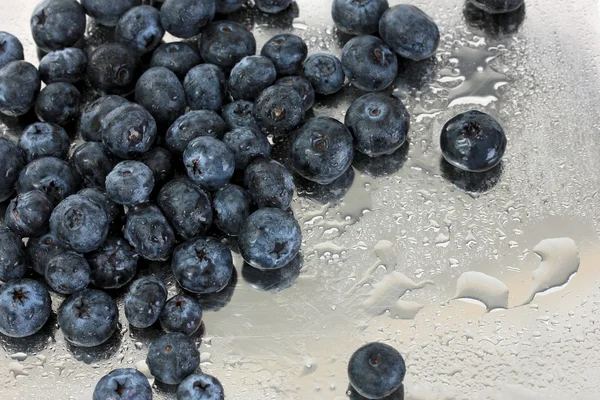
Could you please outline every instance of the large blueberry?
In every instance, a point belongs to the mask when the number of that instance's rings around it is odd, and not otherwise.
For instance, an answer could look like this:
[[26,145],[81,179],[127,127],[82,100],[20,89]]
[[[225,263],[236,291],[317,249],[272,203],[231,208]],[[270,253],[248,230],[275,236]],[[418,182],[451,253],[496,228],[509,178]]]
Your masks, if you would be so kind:
[[44,275],[49,286],[56,292],[64,294],[71,294],[82,290],[90,283],[90,268],[88,263],[85,258],[81,255],[72,251],[68,251],[57,255],[51,259],[46,266]]
[[391,154],[403,145],[407,137],[410,121],[410,115],[400,100],[394,97],[382,94],[372,93],[360,97],[352,103],[346,114],[345,123],[353,136],[355,147],[358,151],[371,157],[376,157]]
[[173,250],[175,243],[175,235],[173,230],[167,220],[158,207],[151,203],[144,203],[134,207],[129,210],[124,230],[124,236],[134,248],[139,255],[146,259],[156,261],[163,261],[167,259]]
[[76,117],[79,111],[79,107],[81,99],[81,95],[77,88],[70,83],[62,82],[57,82],[48,85],[40,92],[37,98],[34,109],[37,116],[41,121],[52,123],[59,125],[65,125]]
[[143,107],[137,104],[129,103],[115,109],[107,115],[102,121],[102,140],[110,152],[120,158],[129,158],[147,152],[154,142],[157,134],[157,126],[155,121],[151,114]]
[[216,112],[208,110],[195,110],[187,113],[178,118],[171,126],[165,135],[165,139],[168,149],[180,158],[188,145],[193,139],[203,136],[210,136],[219,139],[221,139],[227,130],[227,125],[223,120]]
[[506,13],[516,10],[524,4],[524,0],[469,0],[472,4],[486,12],[495,14]]
[[152,389],[148,380],[143,374],[135,369],[129,368],[121,368],[113,370],[99,380],[94,389],[93,396],[93,400],[152,400]]
[[115,164],[115,162],[103,144],[99,142],[85,142],[75,149],[72,156],[72,163],[83,178],[85,186],[104,188],[107,175],[111,172]]
[[185,77],[183,85],[186,96],[190,109],[195,110],[203,109],[215,111],[220,110],[222,105],[225,101],[226,88],[226,82],[224,73],[218,66],[211,64],[201,64],[190,69]]
[[272,61],[279,76],[284,76],[298,74],[301,70],[302,64],[306,58],[308,53],[308,49],[306,44],[303,39],[296,35],[290,34],[279,34],[268,40],[262,48],[261,55],[268,58]]
[[155,67],[148,70],[140,77],[136,85],[135,92],[135,101],[147,109],[157,122],[169,125],[184,113],[186,105],[186,99],[182,84],[174,73],[169,69],[162,67]]
[[79,130],[84,140],[90,141],[101,142],[102,140],[102,122],[110,112],[119,107],[128,103],[128,101],[123,97],[116,95],[110,95],[106,96],[103,96],[87,104],[84,108],[81,114],[79,124]]
[[246,56],[254,55],[256,51],[256,41],[253,35],[244,26],[232,21],[218,21],[208,25],[201,36],[200,49],[201,55],[205,62],[213,64],[225,69],[229,69]]
[[317,117],[309,120],[297,130],[294,134],[290,152],[293,169],[300,175],[305,178],[323,185],[329,184],[344,174],[353,161],[354,152],[352,135],[344,125],[335,119],[327,117]]
[[350,383],[359,394],[369,399],[378,399],[389,395],[400,388],[406,372],[406,368],[404,360],[398,351],[391,346],[381,343],[374,342],[363,346],[356,351],[349,360],[348,367],[348,372]]
[[113,169],[106,177],[106,194],[114,203],[130,206],[142,203],[148,200],[154,188],[154,176],[152,170],[145,164],[139,161],[126,160],[119,163]]
[[21,43],[17,37],[9,33],[4,31],[0,31],[0,69],[10,62],[24,59],[24,54],[23,47]]
[[460,169],[472,172],[483,172],[491,169],[499,163],[504,155],[508,143],[503,129],[499,122],[488,114],[473,110],[457,115],[446,123],[441,133],[440,142],[442,153],[447,162]]
[[141,156],[139,160],[148,166],[152,172],[154,177],[154,192],[157,192],[163,185],[171,180],[175,172],[175,167],[173,157],[170,151],[161,147],[153,147],[152,149]]
[[275,85],[289,87],[293,89],[301,96],[303,103],[303,111],[306,112],[311,109],[314,103],[315,99],[315,92],[312,86],[308,80],[302,77],[298,76],[287,76],[280,79],[275,82]]
[[25,165],[25,159],[21,150],[8,139],[4,137],[0,137],[0,160],[3,160],[0,164],[0,203],[10,198],[14,191],[19,175],[19,174]]
[[107,341],[113,334],[117,328],[118,320],[118,309],[113,299],[106,293],[98,290],[90,289],[83,289],[85,290],[73,294],[62,303],[58,311],[58,323],[63,334],[66,340],[73,345],[79,347],[92,347],[97,346]]
[[190,336],[197,331],[201,325],[203,312],[202,307],[198,300],[194,297],[184,294],[179,294],[169,299],[166,303],[159,318],[161,326],[165,332],[180,332]]
[[26,253],[28,261],[35,272],[39,273],[40,275],[44,275],[46,266],[51,259],[58,255],[63,253],[67,250],[52,233],[47,233],[42,236],[29,238],[27,244]]
[[17,184],[17,189],[18,193],[22,193],[37,189],[45,192],[55,205],[68,196],[77,192],[81,185],[81,178],[75,169],[68,163],[60,159],[53,157],[44,157],[35,160],[30,163],[21,171]]
[[235,159],[233,154],[229,148],[221,141],[209,136],[201,136],[191,141],[186,148],[183,155],[183,160],[189,178],[207,190],[212,191],[216,190],[228,183],[234,173],[235,167]]
[[87,69],[88,59],[86,52],[78,48],[64,48],[66,49],[54,51],[49,53],[40,60],[39,67],[39,71],[41,79],[44,83],[49,84],[56,82],[60,82],[75,83],[81,81],[84,77]]
[[267,157],[271,154],[271,146],[266,136],[258,130],[251,128],[238,128],[232,130],[225,134],[223,141],[233,153],[235,159],[236,169],[240,170],[244,170],[252,160],[260,156]]
[[152,343],[149,348],[146,362],[152,375],[158,380],[164,383],[172,385],[177,384],[190,375],[199,367],[200,361],[200,354],[193,340],[183,333],[174,332],[166,334]]
[[216,12],[222,14],[226,14],[234,12],[238,10],[245,4],[246,0],[216,0]]
[[301,229],[294,216],[287,212],[274,208],[264,208],[255,212],[248,217],[243,225],[239,235],[239,243],[241,254],[246,262],[257,269],[275,269],[282,268],[293,260],[300,250],[302,239]]
[[27,271],[28,265],[28,260],[25,251],[25,247],[21,238],[7,227],[0,228],[0,281],[6,282],[17,279],[22,278]]
[[33,38],[37,46],[44,51],[49,52],[55,50],[59,50],[67,47],[71,47],[83,38],[86,26],[86,16],[83,7],[75,0],[44,0],[36,6],[30,20],[30,25]]
[[202,30],[214,17],[216,10],[216,0],[165,0],[161,8],[160,15],[162,24],[168,32],[174,36],[181,38],[189,38],[199,34]]
[[134,50],[120,43],[108,43],[100,46],[93,51],[90,56],[87,72],[88,79],[92,87],[96,88],[109,94],[128,94],[132,92],[141,70],[141,63]]
[[14,232],[23,237],[33,237],[42,235],[49,230],[49,220],[54,206],[52,202],[45,193],[39,190],[34,190],[22,193],[15,197],[6,208],[5,221],[6,225]]
[[25,155],[27,163],[42,157],[49,157],[64,158],[67,156],[70,144],[70,140],[64,128],[56,124],[37,122],[26,127],[23,131],[19,139],[19,146]]
[[213,204],[215,219],[215,223],[218,228],[225,233],[231,236],[237,236],[243,223],[250,214],[250,204],[251,200],[249,194],[242,187],[232,184],[228,184],[216,192],[214,196]]
[[0,69],[0,113],[10,116],[20,116],[26,114],[33,106],[41,86],[40,77],[37,69],[31,64],[25,61],[12,61]]
[[292,87],[278,86],[271,86],[263,91],[256,100],[253,111],[254,118],[261,129],[266,134],[284,135],[288,133],[301,123],[303,115],[304,105],[301,97]]
[[238,128],[247,127],[256,129],[260,129],[253,116],[253,111],[254,105],[252,102],[244,101],[234,101],[223,107],[221,115],[231,130]]
[[389,7],[388,0],[334,0],[332,4],[332,18],[338,29],[348,34],[355,35],[369,35],[378,32],[380,18]]
[[271,14],[275,14],[280,12],[286,9],[292,4],[292,0],[255,0],[255,4],[258,9],[263,12]]
[[294,183],[291,175],[285,166],[274,160],[264,157],[256,159],[247,166],[244,175],[244,184],[253,201],[259,208],[273,207],[286,210],[290,207],[294,191]]
[[7,283],[0,287],[0,333],[10,337],[20,338],[32,335],[41,329],[49,318],[51,311],[51,299],[47,289],[44,285],[36,281],[28,279],[19,279]]
[[122,287],[131,281],[137,272],[137,265],[139,257],[135,250],[121,235],[117,236],[109,236],[98,250],[85,255],[91,269],[91,282],[96,286],[103,289],[116,289]]
[[161,44],[153,53],[151,60],[151,67],[164,67],[169,69],[176,74],[179,79],[183,80],[187,73],[194,67],[198,65],[202,62],[199,51],[187,42],[173,42]]
[[148,328],[158,320],[165,304],[167,297],[167,289],[165,283],[160,279],[154,276],[147,276],[134,281],[129,288],[125,296],[124,307],[125,315],[130,325],[136,328]]
[[189,376],[179,384],[177,391],[177,400],[224,400],[225,396],[223,387],[219,380],[213,376],[205,374],[194,374]]
[[140,55],[145,54],[152,51],[160,44],[165,32],[160,20],[160,13],[156,8],[147,5],[143,5],[132,8],[122,15],[116,26],[115,33],[115,40],[133,49]]
[[94,201],[101,205],[106,209],[109,219],[111,232],[121,231],[123,224],[124,211],[122,206],[111,201],[104,192],[100,191],[98,188],[85,188],[77,193],[88,197]]
[[319,53],[309,56],[304,63],[304,76],[312,85],[316,93],[327,95],[333,94],[339,91],[343,86],[345,79],[345,74],[340,60],[336,57],[330,54]]
[[276,70],[271,60],[266,57],[260,56],[248,56],[243,58],[240,62],[235,65],[230,74],[228,85],[229,92],[233,99],[238,100],[247,100],[252,101],[265,89],[273,84],[276,79]]
[[343,49],[341,62],[346,76],[353,85],[362,90],[369,91],[380,91],[385,89],[391,85],[396,77],[398,70],[398,63],[396,54],[380,39],[374,36],[360,36],[352,39],[345,45]]

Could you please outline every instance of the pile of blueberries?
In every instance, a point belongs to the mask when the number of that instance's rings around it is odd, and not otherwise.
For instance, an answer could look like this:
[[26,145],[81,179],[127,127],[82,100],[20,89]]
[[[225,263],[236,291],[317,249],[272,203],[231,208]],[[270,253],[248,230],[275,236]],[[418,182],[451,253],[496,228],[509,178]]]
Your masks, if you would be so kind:
[[[21,42],[11,34],[0,31],[0,114],[23,119],[34,114],[38,121],[26,126],[16,143],[0,137],[0,201],[8,202],[0,243],[0,333],[16,338],[32,335],[43,327],[51,314],[50,290],[66,297],[58,309],[58,323],[66,341],[77,347],[93,347],[105,343],[117,329],[119,310],[108,290],[126,288],[124,311],[130,326],[141,330],[159,323],[166,334],[150,345],[146,362],[155,379],[176,386],[178,400],[224,399],[223,389],[217,378],[196,372],[201,360],[192,336],[202,325],[202,306],[197,296],[223,291],[235,272],[228,237],[236,238],[242,258],[252,267],[266,272],[281,269],[296,260],[302,243],[301,229],[290,210],[295,175],[324,186],[339,179],[350,168],[356,150],[372,158],[391,154],[404,145],[409,129],[410,114],[399,100],[380,92],[392,85],[398,72],[398,57],[420,61],[434,56],[441,36],[436,23],[419,8],[406,4],[389,7],[387,0],[333,0],[332,15],[339,30],[355,36],[344,45],[341,60],[330,54],[309,54],[303,39],[292,34],[280,34],[268,40],[257,57],[255,37],[245,27],[222,16],[246,6],[244,0],[166,0],[153,6],[134,0],[44,0],[35,8],[30,22],[33,39],[43,54],[38,68],[25,61]],[[488,114],[472,111],[456,116],[445,125],[440,142],[444,158],[455,167],[472,172],[488,171],[500,162],[507,144],[502,126]],[[379,399],[399,392],[406,369],[401,354],[387,345],[372,343],[356,351],[348,365],[352,398]],[[100,379],[93,399],[152,399],[152,390],[145,376],[133,369],[117,369]],[[343,124],[332,118],[306,116],[318,96],[330,95],[341,90],[346,80],[366,93],[351,104]],[[165,282],[153,274],[136,279],[139,259],[167,263],[182,292],[169,299]],[[81,48],[88,15],[101,25],[114,28],[114,42],[101,44],[88,54]],[[522,6],[523,0],[469,0],[485,13],[505,13]],[[292,0],[255,0],[256,7],[264,13],[278,13],[290,6]],[[274,142],[286,144],[289,157],[287,167],[269,157]],[[161,44],[165,32],[186,40]]]

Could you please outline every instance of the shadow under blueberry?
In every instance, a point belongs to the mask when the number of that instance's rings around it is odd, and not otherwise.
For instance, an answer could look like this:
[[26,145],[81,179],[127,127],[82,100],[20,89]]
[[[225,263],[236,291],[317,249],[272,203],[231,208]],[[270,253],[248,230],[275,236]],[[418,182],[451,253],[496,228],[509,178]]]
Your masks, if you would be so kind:
[[426,89],[435,79],[437,68],[437,62],[435,56],[420,61],[416,61],[400,57],[398,57],[398,71],[397,76],[394,82],[393,87],[402,92],[413,93]]
[[308,180],[298,175],[293,175],[294,180],[298,196],[308,198],[323,204],[325,204],[341,200],[351,187],[355,177],[355,171],[351,166],[343,175],[328,185],[322,185]]
[[50,316],[42,328],[37,332],[31,336],[20,338],[14,338],[3,335],[0,335],[0,346],[4,349],[7,354],[24,353],[28,354],[39,353],[48,347],[48,345],[56,342],[55,336],[58,329],[57,315],[55,312],[51,312]]
[[120,320],[113,335],[104,343],[98,346],[92,347],[81,347],[75,346],[66,341],[67,345],[67,349],[73,356],[77,360],[85,363],[90,364],[105,360],[109,360],[117,354],[122,345],[123,334],[121,330],[122,323]]
[[259,270],[245,263],[242,269],[242,276],[247,283],[251,285],[254,289],[267,292],[278,293],[293,286],[300,274],[303,263],[303,254],[298,254],[290,263],[283,267],[275,270]]
[[500,180],[503,172],[503,163],[501,162],[490,170],[483,172],[469,172],[457,168],[448,163],[445,159],[441,158],[440,161],[440,168],[443,178],[449,181],[457,187],[462,190],[475,193],[484,193],[490,190],[496,186]]
[[[237,271],[234,267],[233,271],[232,276],[225,288],[220,291],[215,293],[203,294],[197,294],[195,295],[198,300],[202,306],[204,311],[218,311],[230,303],[238,280]],[[193,293],[188,293],[193,295]]]
[[37,117],[32,107],[27,113],[21,116],[17,117],[13,117],[5,115],[0,112],[0,132],[2,136],[13,141],[16,145],[21,135],[23,130],[28,126],[38,121]]
[[[396,391],[389,395],[379,399],[380,400],[404,400],[405,394],[404,385],[401,385]],[[357,393],[353,386],[350,383],[346,394],[350,400],[367,400],[369,399]]]
[[526,17],[525,4],[516,10],[507,13],[495,14],[488,13],[473,5],[470,1],[466,1],[463,10],[463,14],[469,27],[477,29],[489,36],[494,37],[499,37],[514,34],[518,32]]
[[373,158],[361,153],[357,152],[352,165],[359,171],[373,177],[382,177],[392,175],[401,169],[405,163],[408,157],[409,145],[408,139],[398,150],[391,154]]

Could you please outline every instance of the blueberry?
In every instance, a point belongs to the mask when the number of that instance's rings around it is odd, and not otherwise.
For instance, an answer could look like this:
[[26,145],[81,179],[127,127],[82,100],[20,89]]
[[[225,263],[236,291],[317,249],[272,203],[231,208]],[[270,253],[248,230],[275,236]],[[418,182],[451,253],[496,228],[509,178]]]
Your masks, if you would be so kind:
[[302,236],[299,224],[290,213],[275,208],[263,208],[250,215],[244,223],[239,235],[239,243],[241,255],[248,264],[255,268],[269,270],[282,268],[293,260],[299,252],[302,240]]
[[36,6],[30,20],[30,25],[33,38],[37,46],[44,51],[49,52],[55,50],[59,50],[67,47],[71,47],[83,38],[86,26],[86,16],[83,8],[76,0],[44,0]]
[[472,4],[486,12],[494,14],[506,13],[517,10],[519,8],[524,4],[524,0],[469,0]]
[[119,19],[125,12],[133,7],[142,5],[142,0],[120,0],[116,1],[98,0],[81,0],[81,3],[86,13],[91,17],[95,19],[98,24],[110,27],[114,27],[117,23]]
[[194,47],[188,43],[184,42],[174,42],[172,43],[166,43],[162,44],[153,52],[151,60],[151,67],[164,67],[169,69],[176,74],[179,79],[183,80],[187,73],[194,67],[198,65],[202,62],[199,51]]
[[394,97],[376,93],[372,93],[360,97],[352,103],[346,114],[345,123],[354,138],[355,147],[358,151],[371,157],[377,157],[393,153],[403,145],[407,137],[410,121],[410,115],[400,100]]
[[244,170],[252,160],[260,156],[267,157],[271,154],[271,146],[266,136],[256,129],[248,128],[237,128],[225,134],[223,141],[229,148],[233,154],[235,159],[236,169],[240,170]]
[[397,390],[402,384],[406,371],[405,363],[400,353],[391,346],[381,343],[368,343],[357,350],[350,359],[348,365],[348,372],[350,383],[359,394],[369,399],[378,399],[389,395]]
[[165,0],[161,8],[160,15],[162,24],[169,33],[176,37],[183,38],[188,38],[198,35],[202,30],[214,17],[216,10],[216,0]]
[[193,373],[199,367],[200,361],[200,354],[194,342],[186,334],[175,332],[173,333],[168,333],[155,341],[149,346],[146,362],[152,375],[158,380],[164,383],[173,385],[178,384],[184,379]]
[[163,123],[169,125],[184,113],[186,105],[186,99],[182,84],[174,73],[168,69],[163,67],[156,67],[148,70],[140,77],[136,85],[135,92],[135,98],[136,102],[146,108],[158,123]]
[[216,0],[216,12],[222,14],[226,14],[234,12],[238,10],[245,4],[246,0]]
[[28,163],[38,158],[47,157],[66,158],[69,149],[70,143],[69,137],[64,129],[58,125],[50,123],[45,123],[37,122],[26,127],[23,131],[19,140],[19,145],[25,156]]
[[252,114],[254,106],[253,102],[243,101],[235,101],[226,105],[222,110],[222,115],[223,119],[227,124],[231,130],[238,128],[249,127],[247,128],[259,129],[259,128]]
[[20,116],[25,114],[33,107],[41,85],[38,70],[31,64],[25,61],[12,61],[0,69],[0,113],[10,116]]
[[302,68],[302,64],[306,58],[308,53],[308,49],[306,43],[299,36],[291,34],[279,34],[268,40],[262,48],[261,55],[272,61],[279,76],[293,75],[299,73]]
[[6,227],[0,228],[0,281],[6,282],[17,279],[22,278],[27,271],[28,265],[27,257],[25,251],[25,247],[20,237],[15,233]]
[[304,76],[312,85],[316,93],[327,95],[333,94],[339,91],[343,86],[345,80],[345,76],[342,64],[338,58],[329,54],[313,54],[307,58],[304,64]]
[[125,296],[124,307],[125,315],[130,325],[140,329],[147,328],[154,324],[158,319],[164,307],[167,297],[167,288],[162,280],[154,276],[147,276],[134,281],[129,288]]
[[77,192],[81,185],[81,178],[75,169],[68,163],[60,159],[53,157],[44,157],[35,160],[28,164],[20,173],[17,185],[17,189],[18,193],[22,193],[37,189],[43,191],[56,205],[68,196]]
[[130,103],[121,106],[108,113],[102,121],[102,140],[110,152],[120,158],[130,158],[144,153],[150,149],[157,135],[157,128],[155,120],[149,112],[143,107],[137,104]]
[[226,83],[225,76],[221,69],[217,66],[212,64],[203,64],[194,67],[186,74],[184,81],[184,88],[186,96],[190,109],[195,110],[205,109],[215,111],[220,110],[225,98],[225,89]]
[[302,266],[303,257],[299,253],[290,263],[278,269],[264,270],[255,268],[246,263],[245,262],[242,271],[242,275],[245,281],[249,283],[252,288],[257,290],[274,293],[278,293],[293,286],[300,274]]
[[78,112],[81,98],[81,94],[72,84],[64,82],[57,82],[48,85],[39,93],[35,105],[35,112],[38,118],[42,121],[53,123],[60,125],[64,125],[74,119]]
[[254,55],[256,51],[256,41],[253,35],[243,26],[235,22],[229,21],[220,21],[209,24],[203,32],[200,44],[200,52],[203,59],[208,63],[214,64],[224,69],[230,69],[237,63],[246,56]]
[[175,167],[173,164],[173,158],[171,153],[167,150],[161,147],[153,147],[152,149],[142,155],[139,160],[148,166],[152,172],[154,177],[154,191],[156,192],[173,177]]
[[213,200],[213,204],[215,219],[215,223],[218,228],[225,233],[231,236],[237,236],[243,223],[250,214],[250,196],[244,189],[236,185],[228,184],[216,192]]
[[44,275],[46,266],[51,259],[55,256],[61,254],[67,250],[52,233],[47,233],[41,236],[28,238],[26,253],[28,261],[35,272],[39,273],[40,275]]
[[309,81],[302,77],[298,76],[286,76],[286,77],[279,79],[275,82],[275,85],[289,87],[293,89],[301,96],[303,103],[303,111],[306,112],[311,109],[314,103],[315,99],[315,92],[312,86]]
[[424,12],[416,6],[405,4],[390,7],[383,15],[379,23],[379,30],[381,38],[387,43],[392,50],[396,52],[399,56],[417,61],[431,57],[436,52],[440,39],[440,32],[435,22]]
[[68,251],[57,255],[51,259],[46,266],[44,275],[49,286],[56,292],[64,294],[71,294],[82,290],[90,283],[90,267],[85,258],[81,255],[72,251]]
[[186,290],[195,293],[201,294],[218,292],[225,288],[232,275],[234,266],[231,252],[227,246],[216,239],[212,237],[198,237],[200,238],[191,239],[179,245],[174,251],[171,264],[173,274],[179,285]]
[[160,322],[161,326],[165,332],[180,332],[190,336],[199,329],[202,321],[202,307],[196,298],[185,294],[180,294],[173,297],[167,301],[160,315]]
[[253,111],[253,115],[257,123],[265,134],[284,134],[288,133],[301,123],[303,115],[303,102],[301,96],[293,88],[282,86],[271,86],[263,91],[256,100]]
[[116,26],[115,33],[115,40],[135,50],[137,54],[142,55],[152,51],[160,44],[165,32],[160,20],[160,13],[156,8],[146,5],[131,8],[121,16]]
[[3,160],[0,164],[0,202],[3,202],[11,197],[14,192],[17,181],[19,177],[19,174],[25,165],[25,159],[20,149],[8,139],[4,137],[0,137],[0,160]]
[[293,0],[255,0],[255,4],[258,9],[263,12],[271,14],[275,14],[280,12],[284,10],[290,6]]
[[233,154],[229,148],[221,141],[212,137],[206,136],[201,136],[191,141],[186,148],[183,155],[184,164],[189,178],[207,190],[212,191],[219,189],[229,182],[235,170],[235,159]]
[[123,218],[124,214],[122,206],[115,203],[108,198],[104,192],[102,192],[97,188],[85,188],[77,193],[87,197],[88,197],[99,204],[103,206],[107,212],[109,219],[110,226],[109,230],[112,232],[121,231],[123,224]]
[[0,333],[10,337],[20,338],[32,335],[41,329],[49,318],[51,311],[51,299],[47,289],[44,285],[36,281],[28,279],[19,279],[7,283],[0,287]]
[[499,122],[489,115],[479,111],[473,110],[457,115],[446,123],[441,133],[440,142],[443,156],[448,163],[462,170],[473,172],[482,172],[490,170],[500,162],[506,150],[507,140],[503,129]]
[[123,161],[116,165],[106,178],[106,194],[114,203],[130,206],[142,203],[148,200],[154,188],[154,176],[152,170],[142,162],[129,160]]
[[134,50],[120,43],[107,43],[99,46],[90,54],[87,75],[91,86],[109,94],[128,94],[132,92],[141,70],[141,64]]
[[85,186],[92,187],[97,187],[104,188],[106,178],[115,165],[114,161],[104,145],[98,142],[85,142],[76,148],[72,156],[72,163],[83,178]]
[[230,74],[228,85],[229,92],[233,99],[238,100],[253,100],[265,89],[273,84],[276,79],[276,70],[271,60],[262,56],[248,56],[243,58],[240,62],[235,65]]
[[117,95],[110,95],[106,96],[103,96],[86,105],[81,114],[79,125],[79,130],[84,140],[90,141],[101,142],[102,140],[102,122],[110,112],[119,107],[129,103],[126,99]]
[[106,293],[98,290],[90,289],[85,289],[72,295],[63,302],[58,311],[58,322],[61,330],[66,340],[73,345],[79,347],[92,347],[97,346],[107,341],[113,334],[117,328],[118,320],[118,309],[112,298]]
[[177,400],[224,400],[224,390],[222,385],[218,379],[210,375],[204,374],[194,374],[189,376],[181,382],[177,389]]
[[342,54],[342,65],[346,76],[353,85],[362,90],[369,91],[380,91],[385,89],[391,85],[396,77],[398,70],[398,63],[396,54],[380,39],[374,36],[360,36],[352,39],[344,46]]
[[173,250],[175,243],[175,235],[173,230],[165,217],[156,205],[149,203],[144,203],[131,208],[128,212],[124,232],[124,236],[134,248],[139,255],[146,259],[154,261],[163,261],[167,259]]
[[122,368],[113,370],[108,374],[102,377],[96,385],[93,394],[93,400],[152,400],[152,389],[148,380],[143,374],[135,369],[129,368]]
[[290,152],[293,169],[304,178],[324,185],[331,183],[343,175],[352,163],[354,152],[352,135],[344,125],[335,119],[327,117],[317,117],[309,120],[301,127],[294,134]]
[[0,31],[0,69],[10,62],[20,60],[24,60],[24,54],[23,47],[21,43],[18,38],[8,32]]
[[290,207],[294,191],[294,185],[292,177],[288,170],[279,162],[263,157],[256,159],[251,163],[247,167],[244,174],[244,184],[254,203],[260,208],[274,207],[285,210]]
[[5,221],[6,225],[14,232],[23,237],[33,237],[42,235],[49,230],[49,220],[54,206],[51,200],[47,197],[45,193],[39,190],[33,190],[31,191],[22,193],[15,197],[6,208]]
[[84,77],[86,72],[88,61],[88,57],[84,50],[77,48],[66,48],[64,49],[51,52],[44,56],[39,63],[39,73],[42,81],[47,84],[58,82],[65,82],[73,84],[81,81]]
[[121,236],[109,236],[98,250],[85,255],[91,269],[91,283],[100,288],[105,289],[114,289],[121,288],[132,280],[137,271],[138,255],[130,244]]
[[165,137],[166,144],[170,151],[181,157],[187,146],[194,139],[203,136],[208,136],[221,139],[227,130],[227,125],[219,115],[213,111],[207,110],[195,110],[187,113],[177,119],[168,130]]
[[334,0],[332,6],[332,18],[338,29],[343,32],[352,35],[368,35],[376,33],[379,28],[379,22],[381,17],[389,7],[388,0]]
[[86,196],[76,194],[68,197],[59,203],[53,211],[50,220],[50,230],[58,239],[62,244],[68,246],[77,252],[84,253],[93,251],[100,247],[108,235],[109,225],[109,221],[108,214],[104,206]]
[[179,236],[187,239],[205,234],[212,225],[213,218],[213,214],[210,197],[206,192],[193,182],[186,178],[178,178],[166,184],[160,191],[157,199],[157,203],[172,226]]

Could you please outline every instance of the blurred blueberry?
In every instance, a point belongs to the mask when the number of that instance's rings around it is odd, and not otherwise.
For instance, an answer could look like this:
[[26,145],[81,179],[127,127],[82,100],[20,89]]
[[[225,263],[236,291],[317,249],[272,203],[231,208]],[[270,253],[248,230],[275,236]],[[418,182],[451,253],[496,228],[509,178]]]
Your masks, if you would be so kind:
[[49,84],[57,82],[65,82],[73,84],[82,80],[85,76],[88,63],[88,57],[85,51],[78,48],[65,48],[65,49],[53,51],[44,56],[40,61],[39,66],[39,71],[41,79],[44,83]]

